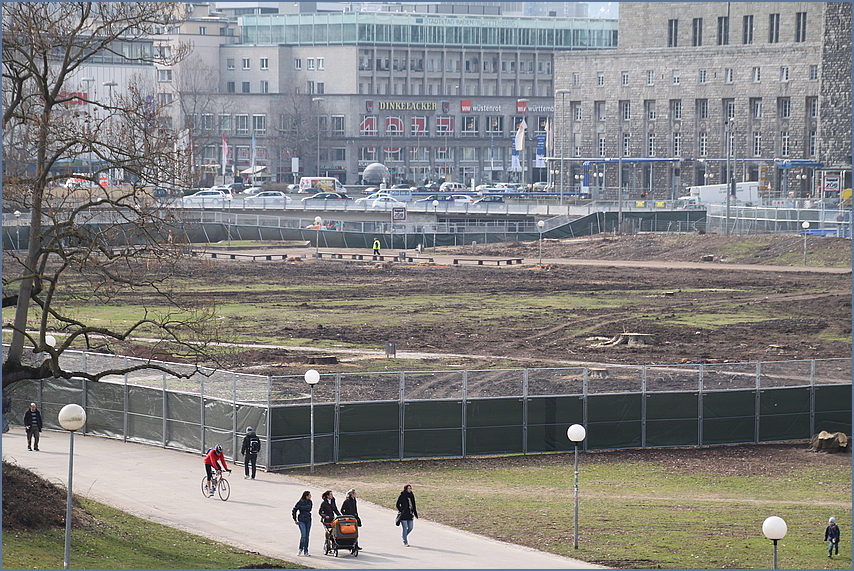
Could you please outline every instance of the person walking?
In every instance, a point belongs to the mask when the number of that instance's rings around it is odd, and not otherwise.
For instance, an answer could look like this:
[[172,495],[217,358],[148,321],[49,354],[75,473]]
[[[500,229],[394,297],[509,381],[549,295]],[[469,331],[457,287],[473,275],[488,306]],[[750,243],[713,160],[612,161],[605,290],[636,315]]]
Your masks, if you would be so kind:
[[256,473],[257,456],[260,451],[261,442],[260,439],[254,431],[253,427],[250,426],[246,428],[246,435],[242,443],[241,454],[244,455],[244,462],[245,474],[244,479],[250,479],[250,464],[251,466],[251,479],[255,479]]
[[840,536],[840,530],[836,523],[835,517],[830,517],[825,532],[825,539],[828,543],[828,557],[831,558],[834,551],[836,555],[838,555],[838,551]]
[[322,500],[318,512],[321,518],[322,523],[328,527],[332,522],[335,517],[341,515],[336,503],[332,490],[327,490],[322,495]]
[[396,505],[398,512],[399,523],[402,529],[402,534],[403,544],[408,547],[409,546],[408,537],[413,528],[414,518],[418,518],[416,503],[411,485],[406,485],[403,489],[397,500]]
[[295,505],[292,511],[292,516],[295,523],[299,526],[300,534],[299,550],[298,555],[310,556],[308,551],[309,541],[309,534],[311,526],[311,513],[313,506],[310,491],[304,491],[300,499]]
[[42,420],[40,412],[37,408],[36,403],[31,402],[29,406],[29,410],[26,411],[23,418],[23,424],[26,430],[28,450],[33,450],[32,444],[34,444],[34,450],[39,451],[40,432],[42,429]]
[[[213,473],[214,469],[218,470],[222,469],[230,473],[232,471],[227,468],[222,446],[218,444],[215,447],[210,449],[206,455],[203,462],[206,470],[207,480],[207,489],[210,497],[213,497],[215,490],[215,486],[213,482]],[[220,469],[220,462],[222,466]]]
[[[362,524],[358,512],[355,488],[348,490],[346,498],[342,504],[341,509],[341,515],[348,515],[354,517],[357,521],[357,526],[361,528]],[[357,539],[354,545],[355,549],[359,550],[363,549],[359,545]]]
[[379,239],[375,237],[372,248],[373,248],[373,255],[376,256],[380,256],[380,249],[381,245]]

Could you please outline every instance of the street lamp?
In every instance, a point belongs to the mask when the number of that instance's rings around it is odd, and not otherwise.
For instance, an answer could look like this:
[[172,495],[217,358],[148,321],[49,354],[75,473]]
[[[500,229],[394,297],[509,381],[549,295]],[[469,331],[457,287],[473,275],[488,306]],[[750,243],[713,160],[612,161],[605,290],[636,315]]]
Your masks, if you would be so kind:
[[[321,138],[321,116],[318,112],[317,117],[317,144],[316,167],[316,176],[320,178],[320,160]],[[325,98],[315,97],[310,100],[314,103],[320,103],[325,101]]]
[[554,93],[561,95],[561,119],[560,126],[561,130],[560,139],[561,144],[560,147],[560,157],[561,161],[560,166],[560,204],[563,205],[564,185],[564,149],[565,127],[565,96],[570,93],[570,89],[558,89]]
[[20,251],[20,245],[19,228],[20,230],[19,222],[21,214],[22,213],[18,210],[14,210],[14,215],[16,219],[16,249]]
[[804,231],[804,236],[803,259],[803,265],[806,266],[807,248],[807,231],[811,224],[807,221],[802,222],[802,227]]
[[304,380],[310,387],[310,472],[314,474],[315,444],[314,421],[314,397],[313,399],[314,386],[320,381],[320,375],[317,370],[311,369],[306,372],[304,376]]
[[783,539],[787,532],[787,524],[783,519],[777,516],[770,516],[764,520],[762,527],[763,534],[769,539],[773,541],[773,569],[777,569],[777,544],[778,540]]
[[316,216],[314,220],[316,228],[316,249],[315,258],[319,257],[319,236],[322,220],[320,216]]
[[438,200],[433,200],[432,205],[434,209],[434,241],[433,247],[434,254],[436,251],[436,235],[437,231],[438,221],[436,210],[439,204]]
[[581,424],[572,424],[567,430],[567,436],[575,445],[575,458],[574,481],[574,548],[578,550],[578,502],[579,498],[578,489],[578,444],[584,440],[586,436],[586,430]]
[[545,224],[543,220],[538,220],[537,224],[539,232],[539,265],[542,265],[542,237],[543,229]]
[[59,422],[63,429],[69,431],[70,438],[68,483],[67,490],[66,523],[64,561],[64,569],[69,569],[72,514],[72,492],[74,432],[83,427],[86,421],[86,412],[79,404],[67,404],[60,411],[58,417]]
[[734,173],[735,169],[733,164],[731,175],[730,157],[731,153],[734,157],[735,145],[735,139],[736,125],[735,121],[730,120],[725,122],[725,128],[726,138],[725,142],[726,160],[726,192],[725,221],[726,225],[725,230],[725,235],[730,235],[730,225],[729,227],[731,196],[735,190],[735,186]]

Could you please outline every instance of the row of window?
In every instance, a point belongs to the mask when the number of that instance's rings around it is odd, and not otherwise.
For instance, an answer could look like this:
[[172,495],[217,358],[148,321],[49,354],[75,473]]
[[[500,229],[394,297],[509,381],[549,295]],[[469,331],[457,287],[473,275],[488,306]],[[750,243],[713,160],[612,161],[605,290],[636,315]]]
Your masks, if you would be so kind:
[[[269,58],[265,57],[261,57],[259,60],[259,69],[263,71],[269,70]],[[242,67],[241,69],[246,71],[251,70],[251,58],[247,57],[243,57],[241,60]],[[235,70],[235,58],[227,58],[226,62],[226,66],[227,70]]]
[[[777,117],[783,119],[791,118],[792,103],[790,97],[780,97],[776,99],[777,105]],[[729,120],[736,119],[738,109],[734,99],[722,99],[722,116]],[[749,107],[752,119],[763,119],[763,98],[749,98]],[[808,118],[818,118],[819,114],[818,97],[806,97],[805,102],[805,113]],[[696,117],[700,119],[709,119],[709,106],[708,99],[696,99],[695,103]],[[650,121],[657,119],[656,100],[644,100],[643,105],[645,118]],[[682,120],[682,100],[669,100],[670,118],[673,120]],[[632,119],[632,107],[630,101],[619,101],[620,116],[625,122]],[[593,103],[597,120],[602,121],[606,120],[604,101],[598,101]],[[574,121],[582,121],[581,106],[580,102],[572,102],[572,116]]]
[[536,70],[539,74],[552,75],[552,63],[550,59],[538,60],[535,65],[535,60],[517,61],[513,59],[503,59],[499,61],[498,56],[481,60],[477,56],[461,61],[457,59],[427,58],[399,58],[379,57],[375,58],[370,55],[362,55],[359,60],[359,71],[401,71],[424,72],[426,67],[426,72],[481,73],[510,73],[533,74]]
[[[723,83],[733,83],[737,80],[734,68],[724,68],[722,76]],[[779,66],[779,82],[785,82],[791,81],[790,66]],[[710,78],[709,69],[699,69],[697,75],[697,84],[707,84]],[[681,70],[673,69],[670,75],[670,84],[675,85],[681,85]],[[645,85],[650,86],[655,85],[656,75],[655,70],[646,70],[645,75]],[[760,83],[762,78],[761,67],[752,67],[750,78],[755,83]],[[809,81],[817,81],[819,74],[819,65],[810,65],[808,76]],[[629,71],[622,71],[620,79],[620,86],[630,86],[630,75]],[[572,72],[572,87],[579,87],[582,83],[581,72]],[[605,72],[596,72],[596,85],[603,88],[606,84]],[[711,78],[717,78],[717,71],[712,70]]]
[[[796,16],[792,39],[797,43],[805,42],[807,35],[807,12],[797,12]],[[717,18],[717,45],[730,45],[730,16],[722,16]],[[755,21],[754,15],[743,15],[742,20],[742,44],[749,45],[754,43]],[[780,43],[780,13],[769,14],[768,27],[768,44]],[[691,45],[695,47],[703,46],[704,18],[693,18],[691,30]],[[668,47],[679,47],[679,19],[669,19],[668,24],[667,43]]]

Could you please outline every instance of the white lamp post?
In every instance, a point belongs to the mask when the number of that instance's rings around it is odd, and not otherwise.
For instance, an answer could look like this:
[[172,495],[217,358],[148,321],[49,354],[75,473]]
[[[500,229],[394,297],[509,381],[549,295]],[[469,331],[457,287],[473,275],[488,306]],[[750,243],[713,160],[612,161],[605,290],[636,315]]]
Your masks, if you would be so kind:
[[581,424],[572,424],[567,430],[567,436],[575,445],[575,458],[574,481],[574,548],[578,550],[578,502],[579,498],[578,489],[578,444],[584,440],[586,436],[586,430]]
[[773,569],[778,569],[777,558],[777,544],[778,540],[783,539],[787,533],[787,524],[783,519],[777,516],[770,516],[764,520],[762,527],[763,534],[769,539],[773,541]]
[[14,215],[16,219],[16,249],[20,251],[20,247],[19,228],[20,228],[19,223],[21,213],[19,210],[15,210]]
[[542,265],[542,235],[543,229],[545,224],[543,220],[538,220],[537,224],[539,232],[539,265]]
[[60,411],[58,417],[59,422],[62,428],[69,431],[70,438],[68,484],[67,489],[66,523],[64,561],[64,569],[69,569],[70,559],[71,526],[72,518],[72,489],[74,432],[83,427],[86,421],[86,412],[80,405],[74,404],[67,404]]
[[317,258],[319,255],[319,234],[322,222],[321,216],[316,216],[314,220],[316,228],[316,250],[315,257]]
[[317,370],[311,369],[306,372],[304,376],[304,380],[310,387],[310,468],[310,472],[314,474],[315,445],[314,424],[314,401],[313,396],[314,386],[320,381],[320,375]]
[[432,205],[434,209],[434,238],[433,242],[434,242],[433,246],[434,254],[436,251],[436,237],[438,222],[436,211],[439,204],[438,200],[433,200]]
[[803,260],[803,265],[806,266],[807,248],[807,231],[811,224],[807,221],[802,222],[802,227],[804,231],[804,237]]

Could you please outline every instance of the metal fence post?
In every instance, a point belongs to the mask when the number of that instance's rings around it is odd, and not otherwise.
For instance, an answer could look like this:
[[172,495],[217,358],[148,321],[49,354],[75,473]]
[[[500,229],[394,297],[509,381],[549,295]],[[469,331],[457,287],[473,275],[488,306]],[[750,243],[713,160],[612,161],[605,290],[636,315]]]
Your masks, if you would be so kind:
[[756,365],[755,394],[755,415],[754,438],[754,443],[759,443],[760,439],[760,422],[761,400],[761,363],[757,362]]
[[168,405],[167,380],[166,372],[162,371],[162,444],[165,449],[167,446],[167,417],[168,413],[167,408]]
[[528,449],[528,391],[529,371],[527,368],[523,370],[522,403],[522,453],[527,455]]
[[[582,394],[582,425],[588,428],[588,403],[589,375],[589,371],[587,367],[584,367],[583,371]],[[588,446],[589,438],[585,438],[582,444],[582,450],[587,450]]]
[[266,404],[267,408],[266,415],[266,441],[267,443],[265,452],[266,460],[265,464],[268,472],[270,470],[272,462],[272,431],[271,427],[272,421],[272,377],[267,375],[267,393]]
[[232,371],[232,451],[232,462],[236,462],[236,458],[238,457],[237,446],[238,439],[237,414],[237,374]]
[[815,387],[816,389],[815,380],[816,360],[812,358],[810,365],[810,436],[815,435],[815,411],[816,407],[815,398]]
[[703,416],[704,409],[703,400],[704,382],[703,375],[704,371],[703,364],[700,364],[698,374],[698,445],[703,446],[703,432],[704,414]]
[[647,368],[645,365],[641,367],[641,447],[646,448],[646,439],[647,433],[646,429],[647,417],[647,393],[647,381],[646,376],[647,372]]
[[405,403],[405,374],[402,370],[399,377],[399,451],[398,455],[400,460],[404,458],[404,443]]
[[[84,378],[82,386],[81,404],[85,411],[88,407],[88,380]],[[85,421],[82,429],[82,433],[86,435],[87,427],[87,423]]]
[[467,402],[468,398],[467,389],[467,372],[464,369],[462,377],[462,395],[461,418],[461,449],[462,457],[467,457],[467,448],[466,444],[467,438]]
[[200,389],[199,393],[200,399],[200,444],[201,452],[204,452],[205,448],[205,422],[204,389],[204,375],[200,373]]
[[335,374],[335,401],[334,408],[333,431],[333,463],[338,463],[339,458],[340,436],[340,403],[341,373],[339,372]]
[[129,430],[129,396],[128,373],[123,374],[124,388],[124,400],[123,423],[123,441],[127,443],[129,436],[128,434]]

